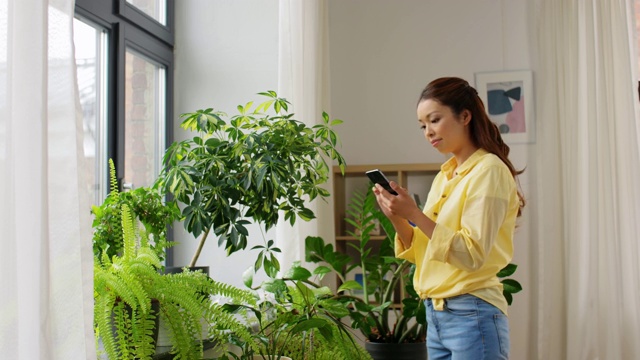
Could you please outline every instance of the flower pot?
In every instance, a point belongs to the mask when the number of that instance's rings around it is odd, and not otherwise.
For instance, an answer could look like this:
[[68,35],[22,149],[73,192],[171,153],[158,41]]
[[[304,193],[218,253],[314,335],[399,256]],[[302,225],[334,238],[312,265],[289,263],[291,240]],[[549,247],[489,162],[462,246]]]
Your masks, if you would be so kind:
[[293,360],[289,357],[285,356],[280,356],[280,357],[272,355],[267,355],[264,357],[260,355],[253,355],[252,360]]
[[365,348],[374,360],[427,360],[427,350],[425,342],[415,343],[403,343],[399,344],[393,343],[376,343],[367,341],[365,344]]

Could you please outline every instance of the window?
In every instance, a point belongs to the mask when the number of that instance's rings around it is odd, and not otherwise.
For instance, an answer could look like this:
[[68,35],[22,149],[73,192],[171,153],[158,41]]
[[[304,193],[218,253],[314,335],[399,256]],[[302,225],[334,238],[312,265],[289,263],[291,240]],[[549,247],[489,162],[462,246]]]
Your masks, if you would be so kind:
[[166,96],[166,88],[165,81],[166,67],[151,60],[131,49],[126,49],[125,61],[125,134],[131,134],[125,137],[125,170],[123,176],[124,181],[127,187],[152,185],[160,169],[161,157],[164,152],[164,121],[166,117],[164,103]]
[[168,143],[172,141],[170,117],[172,113],[173,40],[173,0],[76,0],[75,7],[74,37],[76,52],[78,86],[84,120],[85,142],[85,152],[94,165],[92,169],[88,169],[97,204],[103,200],[108,190],[108,176],[107,161],[113,158],[121,187],[130,188],[152,185],[161,167],[161,158]]
[[127,0],[127,2],[131,4],[135,7],[155,20],[161,24],[166,26],[166,1],[158,0]]
[[74,19],[74,37],[78,87],[83,117],[84,143],[84,154],[91,166],[84,169],[87,173],[85,178],[90,179],[90,190],[94,195],[94,201],[97,205],[102,202],[106,193],[106,177],[107,162],[106,155],[107,151],[106,147],[107,103],[106,99],[108,71],[107,63],[108,55],[107,49],[108,39],[107,31],[92,23]]

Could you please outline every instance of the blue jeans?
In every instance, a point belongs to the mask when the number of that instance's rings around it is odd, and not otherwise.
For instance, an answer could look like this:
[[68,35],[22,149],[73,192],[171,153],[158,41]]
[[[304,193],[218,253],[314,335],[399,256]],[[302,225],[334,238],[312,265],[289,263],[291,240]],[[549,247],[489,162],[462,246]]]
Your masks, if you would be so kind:
[[431,299],[425,300],[427,323],[427,344],[429,360],[495,360],[508,359],[510,347],[508,319],[499,309],[483,300],[472,295],[462,295],[446,299],[443,311],[435,311]]

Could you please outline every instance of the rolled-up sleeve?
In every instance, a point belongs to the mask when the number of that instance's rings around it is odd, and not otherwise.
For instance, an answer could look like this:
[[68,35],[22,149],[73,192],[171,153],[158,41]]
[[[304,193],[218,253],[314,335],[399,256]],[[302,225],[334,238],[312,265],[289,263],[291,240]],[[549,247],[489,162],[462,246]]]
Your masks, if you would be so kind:
[[429,238],[418,228],[414,226],[413,231],[411,246],[406,248],[400,237],[396,234],[394,247],[395,251],[395,256],[398,258],[405,259],[412,263],[416,263],[416,253],[424,254],[425,251],[429,242]]

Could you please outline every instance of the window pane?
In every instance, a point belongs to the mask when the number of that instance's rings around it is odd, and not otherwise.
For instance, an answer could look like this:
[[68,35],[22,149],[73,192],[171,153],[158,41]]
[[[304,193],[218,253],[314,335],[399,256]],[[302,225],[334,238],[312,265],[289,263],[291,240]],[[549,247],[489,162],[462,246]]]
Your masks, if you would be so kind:
[[127,0],[127,2],[134,6],[157,21],[161,24],[166,26],[166,0]]
[[95,204],[101,203],[106,195],[107,166],[106,151],[107,142],[106,137],[106,125],[107,113],[106,108],[107,80],[107,35],[105,31],[80,20],[74,18],[74,38],[78,88],[83,115],[84,147],[85,161],[89,166],[84,167],[86,179],[90,179],[89,187],[94,196]]
[[161,159],[164,149],[165,130],[164,126],[166,117],[165,110],[165,98],[166,94],[165,81],[165,68],[130,50],[126,50],[125,69],[125,170],[123,183],[134,187],[151,186],[159,173]]

